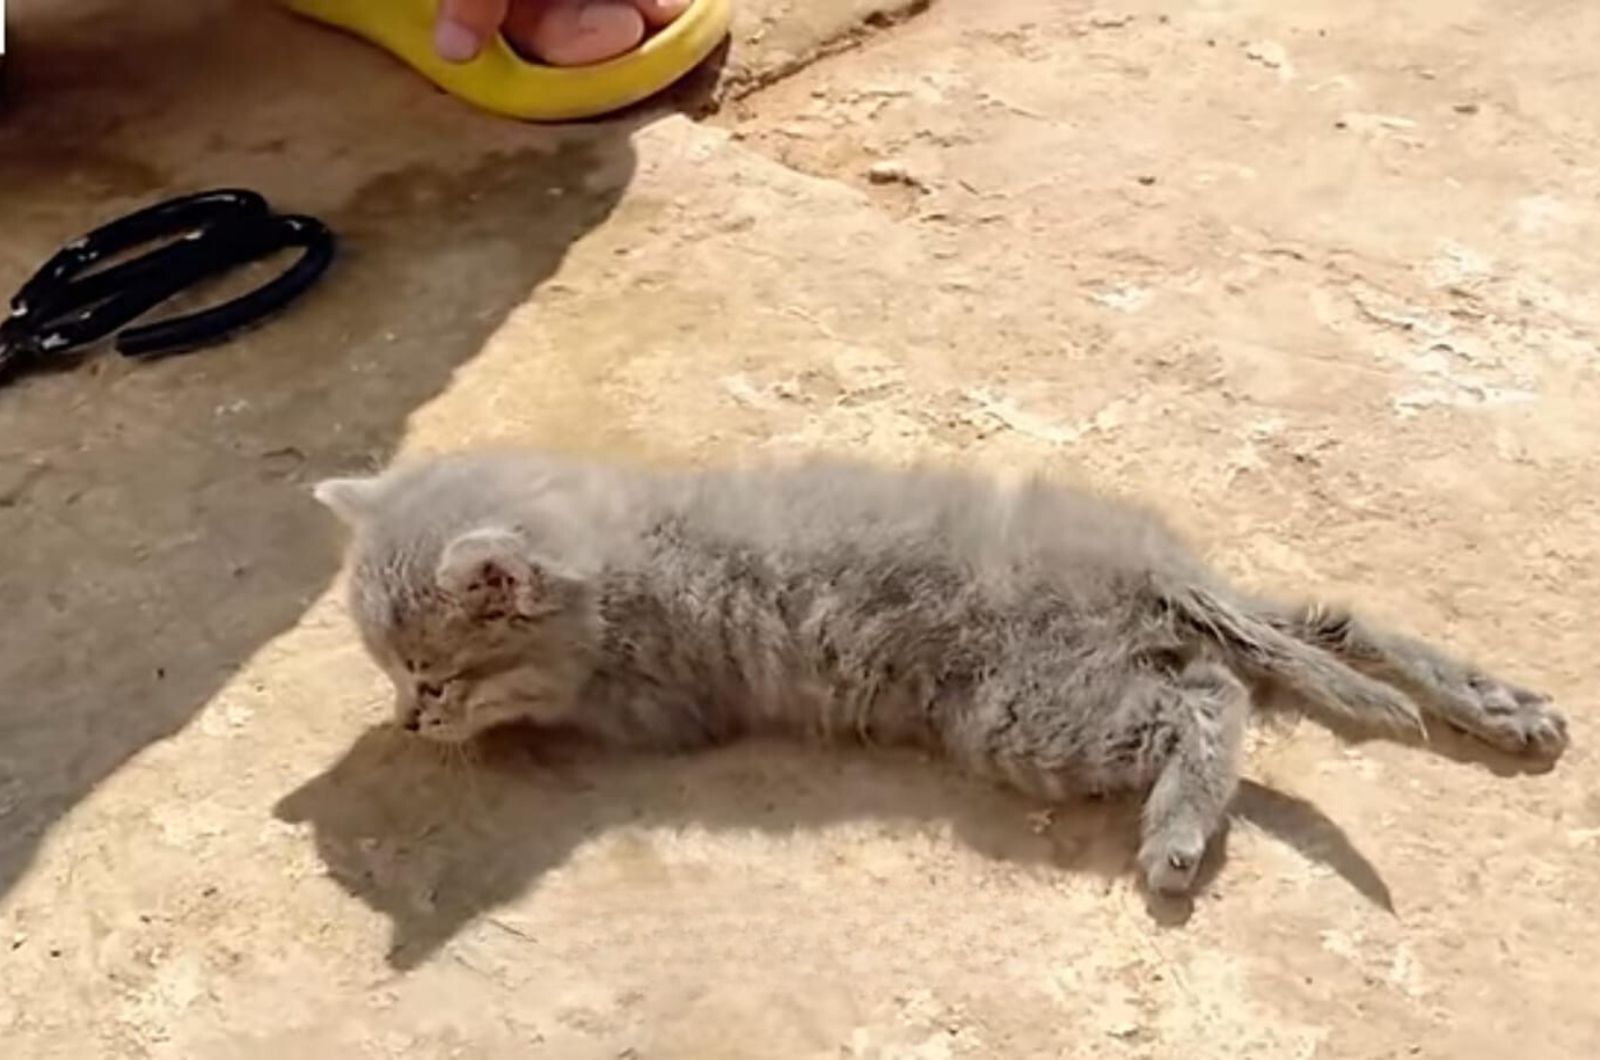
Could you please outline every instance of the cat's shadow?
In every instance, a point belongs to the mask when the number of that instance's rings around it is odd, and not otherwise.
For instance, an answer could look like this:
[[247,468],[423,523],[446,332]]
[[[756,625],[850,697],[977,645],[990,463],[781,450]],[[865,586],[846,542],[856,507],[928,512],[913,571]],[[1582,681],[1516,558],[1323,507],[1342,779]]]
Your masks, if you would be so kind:
[[[418,965],[476,917],[517,898],[588,839],[617,828],[686,827],[785,834],[859,819],[950,829],[959,841],[992,859],[1109,879],[1133,879],[1138,805],[1120,800],[1078,802],[1051,810],[913,755],[808,749],[755,743],[693,756],[667,758],[606,752],[573,737],[515,729],[489,735],[468,760],[380,725],[367,731],[336,764],[283,799],[274,810],[279,819],[310,826],[331,878],[393,923],[390,963],[400,970]],[[1380,875],[1334,822],[1303,800],[1246,781],[1234,805],[1234,817],[1256,826],[1334,870],[1374,904],[1389,910],[1390,894]],[[1159,923],[1180,923],[1187,918],[1189,902],[1150,898],[1146,907]],[[1214,844],[1202,872],[1202,889],[1221,867],[1226,836]]]

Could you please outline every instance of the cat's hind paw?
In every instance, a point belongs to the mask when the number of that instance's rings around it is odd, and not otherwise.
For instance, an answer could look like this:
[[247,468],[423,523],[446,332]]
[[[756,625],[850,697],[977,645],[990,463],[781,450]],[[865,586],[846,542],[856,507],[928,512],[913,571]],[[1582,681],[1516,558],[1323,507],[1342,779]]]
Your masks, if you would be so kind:
[[1473,723],[1465,726],[1473,735],[1508,753],[1553,760],[1565,751],[1569,741],[1567,719],[1552,703],[1549,697],[1511,685],[1484,674],[1473,673],[1454,691],[1468,709]]

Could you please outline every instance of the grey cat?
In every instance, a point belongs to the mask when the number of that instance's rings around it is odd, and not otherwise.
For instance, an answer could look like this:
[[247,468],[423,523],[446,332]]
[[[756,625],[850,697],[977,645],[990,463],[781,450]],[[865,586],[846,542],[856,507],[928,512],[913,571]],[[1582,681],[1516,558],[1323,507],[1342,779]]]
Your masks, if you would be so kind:
[[1159,892],[1187,892],[1235,789],[1252,694],[1280,688],[1326,719],[1402,734],[1423,731],[1422,711],[1507,751],[1556,758],[1567,744],[1566,722],[1544,697],[1497,680],[1418,641],[1376,629],[1338,609],[1284,607],[1243,598],[1211,575],[1151,513],[1034,479],[1008,483],[953,471],[883,469],[830,459],[731,470],[650,470],[519,451],[445,456],[373,478],[326,480],[314,492],[354,529],[350,605],[368,650],[395,683],[399,723],[434,740],[459,741],[509,720],[575,727],[612,743],[677,750],[715,745],[749,733],[776,732],[926,747],[973,771],[1054,801],[1074,793],[1145,792],[1139,862],[1147,884]]

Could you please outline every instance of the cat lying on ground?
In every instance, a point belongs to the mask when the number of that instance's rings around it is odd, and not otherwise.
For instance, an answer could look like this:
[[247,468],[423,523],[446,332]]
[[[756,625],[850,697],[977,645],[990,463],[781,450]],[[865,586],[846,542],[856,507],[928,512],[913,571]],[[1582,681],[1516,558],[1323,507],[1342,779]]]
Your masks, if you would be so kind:
[[1148,885],[1159,892],[1186,892],[1235,790],[1253,691],[1285,689],[1310,713],[1372,729],[1418,733],[1426,713],[1508,752],[1556,758],[1567,744],[1566,722],[1545,698],[1496,679],[1429,646],[1319,605],[1291,609],[1247,599],[1220,582],[1150,513],[1036,480],[1009,484],[949,471],[881,469],[827,459],[741,470],[653,471],[532,453],[500,452],[451,456],[370,478],[326,480],[315,494],[354,529],[350,605],[368,650],[396,685],[400,724],[433,740],[458,741],[510,720],[573,726],[609,742],[682,751],[767,731],[930,748],[968,769],[1053,801],[1076,793],[1145,792],[1139,862]]

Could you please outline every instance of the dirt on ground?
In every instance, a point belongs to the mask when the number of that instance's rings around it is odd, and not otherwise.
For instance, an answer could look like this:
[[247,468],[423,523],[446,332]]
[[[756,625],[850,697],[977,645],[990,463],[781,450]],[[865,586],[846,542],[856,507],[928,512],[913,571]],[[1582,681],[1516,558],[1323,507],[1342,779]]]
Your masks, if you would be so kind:
[[[0,1052],[8,1057],[1093,1058],[1579,1058],[1600,1055],[1599,793],[1594,789],[1595,599],[1600,597],[1600,259],[1598,7],[1590,3],[1306,0],[887,2],[746,0],[733,51],[682,112],[651,110],[599,125],[538,129],[473,114],[372,49],[249,0],[15,0],[0,113],[0,286],[9,291],[62,242],[114,215],[179,190],[243,183],[338,230],[343,254],[324,284],[282,318],[215,350],[141,366],[108,354],[0,389]],[[1039,806],[911,757],[754,746],[672,761],[502,740],[452,758],[418,748],[387,730],[388,691],[347,624],[338,588],[340,531],[308,496],[312,481],[412,454],[507,438],[657,461],[704,461],[815,450],[1044,469],[1158,506],[1242,584],[1287,596],[1326,595],[1452,647],[1564,702],[1575,746],[1553,772],[1525,772],[1458,741],[1346,744],[1310,723],[1260,730],[1216,875],[1191,907],[1147,903],[1131,874],[1131,806]]]

